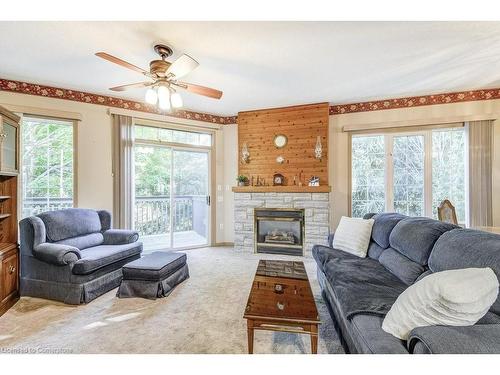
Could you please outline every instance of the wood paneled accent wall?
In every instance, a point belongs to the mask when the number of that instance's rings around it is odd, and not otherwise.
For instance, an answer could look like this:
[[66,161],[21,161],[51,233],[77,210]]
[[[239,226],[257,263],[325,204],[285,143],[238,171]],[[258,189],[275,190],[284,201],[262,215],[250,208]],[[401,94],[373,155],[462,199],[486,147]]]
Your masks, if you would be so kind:
[[[328,185],[328,137],[329,103],[324,103],[253,111],[239,112],[237,121],[238,127],[238,144],[239,174],[247,176],[250,180],[253,175],[255,185],[257,176],[264,178],[266,184],[272,185],[272,178],[275,173],[281,173],[285,178],[285,185],[293,185],[294,176],[302,176],[301,180],[303,185],[307,185],[311,176],[319,176],[321,185]],[[279,134],[284,134],[288,139],[288,144],[283,148],[276,148],[274,144],[274,137]],[[315,158],[314,151],[318,135],[321,137],[323,152],[321,160]],[[250,154],[250,160],[247,164],[241,161],[241,151],[244,143],[246,143]],[[286,159],[282,165],[276,162],[276,158],[281,155]]]

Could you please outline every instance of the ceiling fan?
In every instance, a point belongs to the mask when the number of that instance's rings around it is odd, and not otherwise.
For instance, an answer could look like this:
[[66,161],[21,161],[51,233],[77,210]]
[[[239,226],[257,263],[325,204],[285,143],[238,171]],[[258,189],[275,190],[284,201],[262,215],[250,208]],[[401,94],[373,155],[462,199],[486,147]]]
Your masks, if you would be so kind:
[[143,69],[116,57],[104,52],[97,52],[96,56],[142,74],[152,80],[136,83],[113,87],[109,90],[116,91],[124,91],[128,89],[141,88],[148,88],[145,97],[145,101],[150,104],[154,105],[158,104],[158,107],[163,110],[169,110],[172,108],[179,108],[183,105],[181,96],[176,92],[176,88],[180,88],[196,94],[218,99],[222,97],[222,91],[202,86],[181,81],[178,80],[188,74],[200,64],[188,55],[184,54],[172,63],[165,60],[174,53],[171,48],[162,44],[158,44],[154,46],[155,52],[159,54],[162,60],[154,60],[149,63],[150,68],[149,71]]

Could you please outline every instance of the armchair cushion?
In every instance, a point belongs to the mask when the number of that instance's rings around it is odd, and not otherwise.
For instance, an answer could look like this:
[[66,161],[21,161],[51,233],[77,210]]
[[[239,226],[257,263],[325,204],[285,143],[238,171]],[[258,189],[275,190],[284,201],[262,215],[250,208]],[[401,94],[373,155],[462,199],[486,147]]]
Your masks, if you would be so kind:
[[81,258],[73,265],[72,273],[76,275],[86,275],[111,264],[117,262],[139,255],[142,251],[142,243],[137,242],[135,243],[116,245],[102,245],[89,248],[81,251]]
[[103,233],[104,239],[104,245],[112,245],[127,244],[135,242],[138,240],[139,236],[138,232],[136,231],[124,229],[108,229]]
[[95,210],[87,209],[73,208],[71,209],[67,209],[42,213],[38,215],[45,225],[47,240],[51,242],[55,242],[69,238],[102,231],[101,230],[101,222],[98,214]]
[[81,250],[91,247],[96,246],[103,244],[103,234],[99,232],[93,233],[79,236],[65,239],[54,243],[67,245],[75,247]]
[[496,354],[500,353],[500,324],[477,324],[472,326],[453,327],[449,326],[436,326],[418,327],[411,331],[408,341],[408,348],[411,353],[459,354]]
[[37,246],[33,249],[33,253],[35,257],[42,261],[56,265],[65,265],[76,262],[81,258],[81,254],[79,249],[75,247],[69,245],[49,243],[42,243]]

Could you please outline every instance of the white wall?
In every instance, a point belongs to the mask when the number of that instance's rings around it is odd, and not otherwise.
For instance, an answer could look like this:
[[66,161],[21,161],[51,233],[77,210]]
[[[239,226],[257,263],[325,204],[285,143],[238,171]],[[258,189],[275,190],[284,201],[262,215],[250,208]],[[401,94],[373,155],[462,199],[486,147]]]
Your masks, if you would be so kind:
[[[112,210],[113,196],[112,163],[112,144],[111,117],[108,112],[108,107],[59,99],[0,91],[0,104],[8,108],[23,107],[31,107],[34,115],[39,111],[70,112],[80,115],[81,119],[77,126],[77,205],[81,207]],[[224,131],[220,128],[216,133],[215,146],[216,144],[215,170],[216,186],[224,186],[224,162],[226,154],[223,141]],[[224,202],[217,199],[215,192],[212,193],[214,198],[212,207],[216,207],[216,242],[223,242],[225,235],[224,229],[221,229],[219,223],[223,223],[225,219],[224,208]],[[190,125],[203,125],[203,123],[164,116],[166,121]],[[136,117],[145,117],[144,113],[136,112]],[[133,111],[129,112],[134,115]]]

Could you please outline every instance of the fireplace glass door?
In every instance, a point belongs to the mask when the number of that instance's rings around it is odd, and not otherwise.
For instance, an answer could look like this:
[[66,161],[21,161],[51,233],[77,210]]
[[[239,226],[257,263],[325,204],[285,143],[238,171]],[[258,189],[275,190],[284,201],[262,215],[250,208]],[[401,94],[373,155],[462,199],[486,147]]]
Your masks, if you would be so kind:
[[255,209],[255,251],[258,253],[266,253],[292,255],[303,255],[304,235],[304,214],[303,210],[260,209]]

